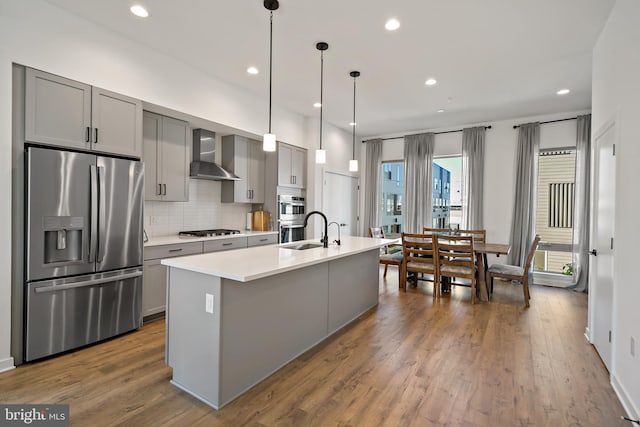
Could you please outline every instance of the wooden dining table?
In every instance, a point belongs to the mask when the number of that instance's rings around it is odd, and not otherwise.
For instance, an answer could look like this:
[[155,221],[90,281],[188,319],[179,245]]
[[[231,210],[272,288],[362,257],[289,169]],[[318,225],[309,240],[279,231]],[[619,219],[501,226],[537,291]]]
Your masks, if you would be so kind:
[[478,278],[478,282],[481,301],[489,301],[489,295],[488,286],[486,282],[485,266],[486,260],[486,255],[490,254],[498,256],[503,255],[508,255],[511,248],[509,244],[484,243],[478,242],[474,242],[474,250],[477,256]]

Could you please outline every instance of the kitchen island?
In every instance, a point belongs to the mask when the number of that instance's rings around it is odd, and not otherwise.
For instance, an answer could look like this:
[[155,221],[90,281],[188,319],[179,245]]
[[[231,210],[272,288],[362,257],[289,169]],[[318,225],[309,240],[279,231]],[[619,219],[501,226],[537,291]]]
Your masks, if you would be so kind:
[[342,244],[301,250],[290,247],[308,244],[317,244],[317,240],[242,249],[233,251],[167,259],[161,262],[168,267],[166,363],[173,368],[172,383],[216,409],[220,408],[280,368],[378,304],[379,248],[392,241],[350,236],[342,239]]

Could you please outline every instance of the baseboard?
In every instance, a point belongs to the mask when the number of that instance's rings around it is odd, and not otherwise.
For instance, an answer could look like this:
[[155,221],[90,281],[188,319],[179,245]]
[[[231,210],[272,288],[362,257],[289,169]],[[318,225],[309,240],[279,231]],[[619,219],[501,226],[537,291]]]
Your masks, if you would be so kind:
[[14,360],[13,357],[9,357],[0,361],[0,373],[6,371],[10,370],[15,368]]
[[587,341],[587,342],[592,343],[591,340],[590,335],[590,331],[589,327],[586,327],[585,330],[584,335]]
[[613,373],[610,378],[611,380],[611,384],[623,407],[626,412],[626,416],[632,419],[636,419],[640,418],[640,410],[634,404],[630,398],[624,387],[618,380]]

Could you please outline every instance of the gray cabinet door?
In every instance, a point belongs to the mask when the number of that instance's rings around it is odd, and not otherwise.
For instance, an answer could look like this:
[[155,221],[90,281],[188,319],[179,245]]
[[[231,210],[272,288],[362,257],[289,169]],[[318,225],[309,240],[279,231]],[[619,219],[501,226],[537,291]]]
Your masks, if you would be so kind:
[[142,307],[142,315],[147,316],[159,313],[165,311],[166,301],[166,267],[160,264],[161,260],[144,261],[143,278]]
[[144,147],[143,160],[145,164],[145,200],[166,201],[188,201],[188,174],[190,135],[188,123],[175,119],[144,111],[143,124],[143,137]]
[[89,137],[92,132],[91,125],[91,86],[37,70],[26,68],[25,107],[25,137],[27,141],[59,146],[63,146],[82,149],[90,149]]
[[278,145],[278,185],[283,186],[293,186],[293,176],[291,168],[293,152],[293,147],[280,143]]
[[294,148],[292,152],[291,172],[293,177],[293,186],[300,188],[306,188],[305,182],[306,158],[306,150],[298,148]]
[[143,160],[145,167],[145,200],[157,201],[162,199],[161,174],[160,176],[161,168],[160,162],[161,144],[162,120],[161,116],[151,113],[145,111],[143,115]]
[[99,88],[92,87],[92,123],[93,127],[92,144],[92,149],[104,152],[136,157],[142,157],[142,101],[136,99]]
[[188,123],[168,117],[162,117],[162,151],[161,162],[163,193],[162,200],[167,201],[188,201],[188,177],[190,135]]
[[237,181],[222,181],[222,202],[251,203],[264,203],[264,174],[266,158],[261,144],[257,141],[248,139],[244,137],[236,135],[230,135],[222,137],[222,166],[236,174],[241,180]]

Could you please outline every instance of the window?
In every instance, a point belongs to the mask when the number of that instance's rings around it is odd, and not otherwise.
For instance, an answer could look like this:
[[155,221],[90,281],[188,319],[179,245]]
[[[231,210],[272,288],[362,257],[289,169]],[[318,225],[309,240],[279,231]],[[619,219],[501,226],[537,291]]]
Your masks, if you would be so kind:
[[382,162],[382,210],[381,214],[382,222],[382,227],[386,235],[398,234],[404,231],[403,201],[404,195],[404,161],[396,161],[392,162]]
[[541,241],[536,252],[534,260],[534,270],[538,272],[571,275],[573,270],[571,265],[572,259],[573,219],[575,171],[575,164],[576,154],[574,148],[563,149],[541,150],[539,154],[537,185],[537,199],[535,232],[541,236]]
[[433,180],[432,195],[432,201],[433,211],[432,215],[434,228],[460,228],[462,217],[462,195],[461,191],[462,173],[462,156],[456,156],[454,157],[445,157],[434,159],[432,173]]

